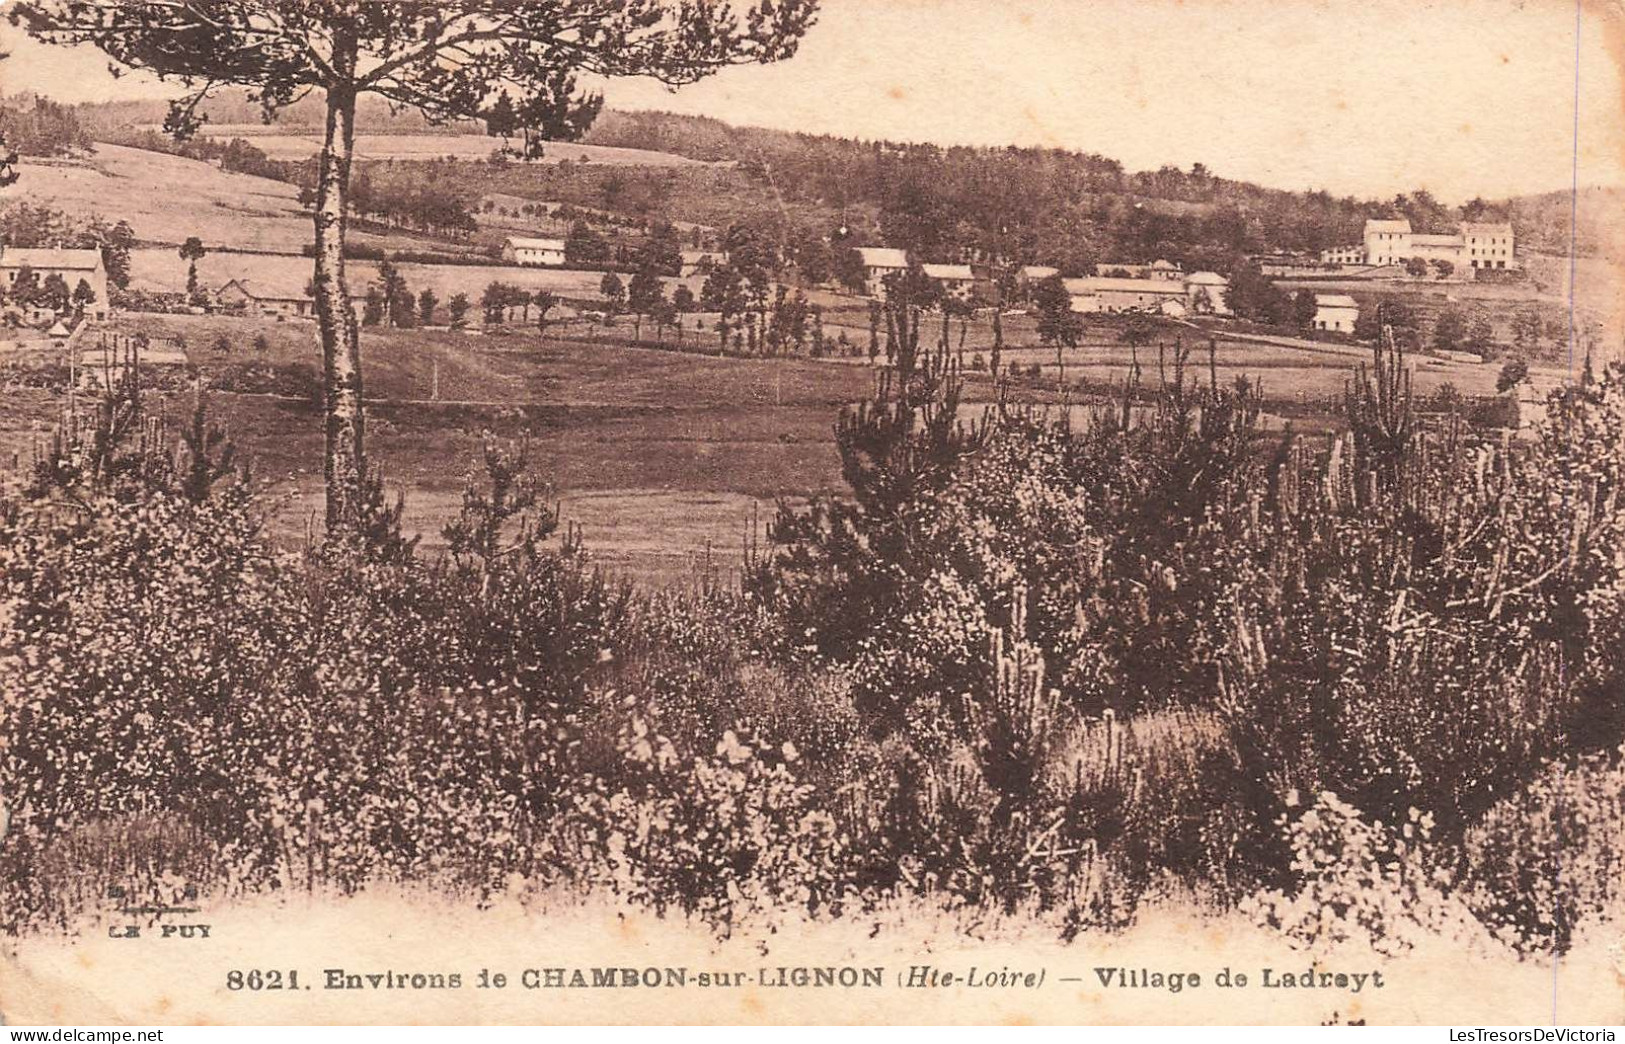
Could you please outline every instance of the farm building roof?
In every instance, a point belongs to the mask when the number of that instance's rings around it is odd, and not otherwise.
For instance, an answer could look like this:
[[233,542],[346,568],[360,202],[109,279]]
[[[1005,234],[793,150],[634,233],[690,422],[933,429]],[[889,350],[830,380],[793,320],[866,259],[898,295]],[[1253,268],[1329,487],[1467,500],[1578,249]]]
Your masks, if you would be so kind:
[[39,269],[81,270],[92,271],[102,266],[102,258],[100,252],[94,249],[24,248],[0,248],[0,268],[17,269],[24,267]]
[[1368,219],[1365,224],[1365,230],[1367,234],[1374,232],[1395,232],[1410,233],[1411,225],[1408,219]]
[[311,300],[303,284],[296,287],[291,282],[275,279],[249,278],[237,278],[229,281],[218,289],[216,293],[222,293],[234,286],[251,299],[261,301],[306,301]]
[[1059,274],[1059,270],[1053,266],[1035,265],[1022,266],[1019,273],[1022,278],[1030,280],[1041,280]]
[[972,280],[974,275],[970,266],[961,264],[924,264],[921,269],[928,278],[946,280]]
[[901,249],[877,247],[858,247],[858,251],[862,259],[863,265],[868,268],[886,268],[903,269],[908,267],[908,259],[906,251]]
[[561,239],[521,237],[511,236],[506,239],[506,245],[515,249],[526,249],[560,251],[565,250],[565,242]]
[[1186,279],[1187,283],[1198,285],[1219,286],[1228,286],[1229,280],[1215,272],[1207,271],[1200,271],[1190,274]]
[[1358,304],[1355,299],[1348,295],[1332,294],[1316,294],[1315,299],[1317,307],[1326,308],[1358,309]]
[[1162,279],[1142,279],[1111,277],[1085,277],[1065,280],[1064,285],[1069,293],[1075,295],[1109,292],[1153,293],[1171,296],[1183,296],[1184,289],[1179,282]]
[[1165,259],[1157,259],[1151,263],[1150,268],[1155,270],[1172,271],[1180,270],[1180,266]]

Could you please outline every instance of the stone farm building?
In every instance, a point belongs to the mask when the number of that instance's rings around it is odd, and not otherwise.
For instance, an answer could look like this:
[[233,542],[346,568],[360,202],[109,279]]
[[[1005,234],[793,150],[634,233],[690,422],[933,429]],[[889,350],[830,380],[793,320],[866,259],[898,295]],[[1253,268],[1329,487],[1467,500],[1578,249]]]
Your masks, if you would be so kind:
[[865,276],[865,289],[868,296],[881,297],[884,291],[883,281],[887,276],[897,272],[906,271],[909,266],[907,252],[901,249],[878,247],[858,247]]
[[1163,277],[1127,278],[1098,276],[1063,280],[1075,313],[1098,313],[1143,312],[1179,317],[1195,312],[1207,314],[1229,314],[1225,298],[1228,281],[1213,272],[1197,272],[1176,280]]
[[524,266],[542,266],[561,267],[566,263],[564,239],[515,237],[511,236],[505,240],[501,255],[504,262]]
[[1335,248],[1322,252],[1322,261],[1331,264],[1382,266],[1404,264],[1411,259],[1448,262],[1459,274],[1469,275],[1477,271],[1518,269],[1513,229],[1506,223],[1465,222],[1455,234],[1427,234],[1414,232],[1408,219],[1371,219],[1366,221],[1361,244]]
[[1316,311],[1314,319],[1315,330],[1347,333],[1352,334],[1359,314],[1359,307],[1355,299],[1347,295],[1331,294],[1315,294]]
[[[314,301],[306,291],[308,280],[303,284],[273,277],[241,277],[230,280],[214,292],[214,305],[223,311],[257,315],[281,320],[315,318]],[[359,309],[365,302],[365,293],[351,287],[352,306]]]
[[25,268],[33,273],[38,285],[43,285],[51,275],[61,276],[71,294],[83,280],[94,295],[94,299],[84,310],[86,316],[100,320],[107,318],[109,308],[107,275],[101,252],[94,249],[33,248],[0,247],[0,278],[8,292]]
[[975,277],[971,266],[963,264],[923,264],[922,269],[924,275],[936,282],[941,288],[944,294],[963,301],[969,299],[975,282]]

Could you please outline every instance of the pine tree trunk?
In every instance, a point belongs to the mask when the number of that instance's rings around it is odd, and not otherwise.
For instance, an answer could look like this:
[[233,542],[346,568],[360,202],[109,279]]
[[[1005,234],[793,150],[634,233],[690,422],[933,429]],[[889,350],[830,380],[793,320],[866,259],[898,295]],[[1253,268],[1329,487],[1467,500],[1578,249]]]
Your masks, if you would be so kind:
[[993,321],[993,343],[990,364],[990,376],[997,378],[999,371],[1003,346],[1002,313],[1003,302],[1002,293],[995,307]]
[[343,253],[347,224],[346,201],[354,143],[355,93],[330,88],[324,147],[320,155],[315,217],[315,251],[314,294],[324,365],[325,411],[325,448],[324,465],[327,528],[331,535],[353,532],[359,524],[364,452],[364,429],[360,345],[356,318],[350,304]]

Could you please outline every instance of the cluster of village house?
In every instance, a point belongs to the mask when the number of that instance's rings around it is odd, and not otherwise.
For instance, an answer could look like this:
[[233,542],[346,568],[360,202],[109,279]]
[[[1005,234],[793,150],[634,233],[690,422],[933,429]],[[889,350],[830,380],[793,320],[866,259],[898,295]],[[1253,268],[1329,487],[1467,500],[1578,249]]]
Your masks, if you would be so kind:
[[[1454,235],[1415,234],[1406,219],[1367,220],[1362,244],[1323,251],[1319,261],[1276,254],[1259,259],[1266,276],[1287,276],[1335,269],[1341,274],[1381,274],[1381,270],[1414,259],[1449,262],[1453,271],[1468,277],[1478,271],[1518,268],[1512,227],[1503,223],[1467,223]],[[1081,313],[1143,312],[1178,317],[1194,314],[1227,315],[1227,280],[1215,272],[1186,272],[1176,263],[1158,260],[1147,263],[1098,265],[1093,276],[1063,280],[1073,311]],[[99,250],[86,249],[10,249],[0,249],[0,280],[12,285],[26,268],[41,282],[59,274],[71,288],[88,281],[95,300],[85,311],[94,318],[106,318],[107,276]],[[285,317],[307,317],[313,305],[303,285],[279,285],[273,280],[239,278],[215,289],[216,304]],[[508,237],[501,252],[505,263],[527,267],[563,267],[567,264],[563,239]],[[990,281],[992,273],[970,264],[922,264],[920,269],[949,295],[968,301],[978,284]],[[909,268],[911,259],[905,250],[882,247],[861,247],[866,293],[880,297],[886,277]],[[1359,307],[1350,295],[1316,293],[1315,329],[1334,332],[1352,333]],[[688,278],[727,258],[717,251],[683,251],[681,275]],[[1027,265],[1018,271],[1018,283],[1029,287],[1059,273],[1054,267]],[[52,316],[23,315],[25,322],[50,321]]]
[[[1224,296],[1229,281],[1216,273],[1203,271],[1187,273],[1178,265],[1162,259],[1143,264],[1098,264],[1095,276],[1062,280],[1075,313],[1143,312],[1178,317],[1194,314],[1228,315],[1230,311]],[[993,273],[973,264],[922,263],[919,269],[949,296],[970,301],[978,283],[990,283]],[[883,296],[885,278],[909,269],[912,260],[906,250],[886,247],[860,247],[858,251],[864,271],[865,292],[872,297]],[[565,264],[565,243],[560,239],[509,237],[502,252],[504,262],[524,266],[561,267]],[[1359,310],[1352,297],[1317,294],[1316,329],[1351,333]],[[701,274],[707,264],[724,263],[726,255],[718,252],[683,251],[681,276]],[[1017,271],[1017,283],[1028,287],[1058,274],[1058,269],[1046,266],[1024,266]]]
[[[1215,272],[1205,271],[1186,273],[1178,264],[1162,259],[1146,263],[1108,263],[1097,265],[1093,276],[1062,279],[1074,313],[1147,313],[1179,318],[1194,314],[1231,315],[1226,295],[1230,281]],[[887,276],[907,268],[910,260],[902,249],[860,247],[867,293],[878,297]],[[1340,294],[1316,294],[1315,330],[1352,333],[1358,314],[1358,305],[1352,297]],[[991,272],[978,273],[975,265],[921,265],[924,274],[940,283],[946,292],[966,299],[979,279],[991,279]],[[1029,288],[1060,273],[1055,267],[1031,265],[1017,269],[1017,285]]]
[[[1211,272],[1186,273],[1171,261],[1159,260],[1149,264],[1119,264],[1099,265],[1096,276],[1063,280],[1075,312],[1118,312],[1139,311],[1181,316],[1194,312],[1227,314],[1223,292],[1228,283],[1223,277]],[[911,267],[908,252],[896,248],[858,247],[865,275],[865,291],[871,296],[881,296],[886,278]],[[992,282],[993,272],[971,264],[926,264],[919,266],[925,276],[937,282],[946,294],[968,300],[978,282]],[[1017,269],[1017,284],[1028,288],[1059,273],[1054,267],[1031,265]]]

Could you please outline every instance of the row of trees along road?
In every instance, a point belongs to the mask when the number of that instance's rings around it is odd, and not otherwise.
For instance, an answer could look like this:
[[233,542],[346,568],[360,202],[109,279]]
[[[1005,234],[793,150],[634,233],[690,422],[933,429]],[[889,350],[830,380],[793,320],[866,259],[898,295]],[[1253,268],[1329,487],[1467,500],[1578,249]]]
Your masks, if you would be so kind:
[[168,133],[187,138],[201,126],[200,106],[213,90],[243,87],[269,116],[316,90],[326,99],[325,135],[319,158],[314,217],[316,252],[313,284],[324,366],[326,518],[329,535],[342,539],[358,532],[363,510],[364,440],[359,332],[345,277],[344,249],[358,97],[371,94],[437,119],[483,117],[504,93],[540,123],[534,130],[548,138],[579,138],[602,100],[578,87],[577,74],[651,77],[672,86],[690,83],[729,65],[778,61],[791,56],[816,13],[817,0],[756,0],[736,8],[725,0],[444,0],[435,4],[389,0],[244,0],[225,5],[208,0],[25,0],[10,7],[11,21],[45,44],[96,46],[120,65],[149,70],[184,87],[164,123]]

